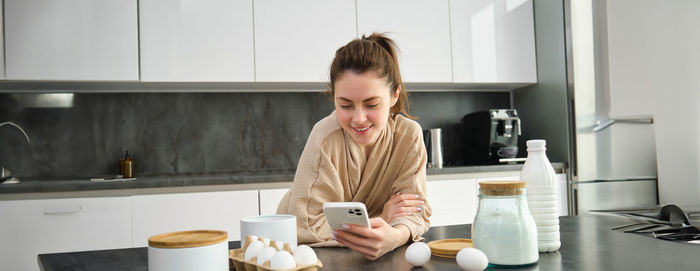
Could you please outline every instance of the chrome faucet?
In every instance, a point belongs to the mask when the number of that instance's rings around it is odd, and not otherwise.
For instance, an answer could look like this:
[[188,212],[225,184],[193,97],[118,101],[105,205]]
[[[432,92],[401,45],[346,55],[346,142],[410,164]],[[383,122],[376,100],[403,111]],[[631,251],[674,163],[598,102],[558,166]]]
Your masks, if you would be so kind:
[[[6,168],[3,166],[1,167],[0,168],[0,183],[17,183],[20,181],[16,178],[11,176],[11,172]],[[12,126],[18,129],[24,136],[28,143],[28,144],[32,144],[26,132],[18,125],[12,122],[7,121],[9,122],[4,122],[0,123],[0,127],[7,125]]]

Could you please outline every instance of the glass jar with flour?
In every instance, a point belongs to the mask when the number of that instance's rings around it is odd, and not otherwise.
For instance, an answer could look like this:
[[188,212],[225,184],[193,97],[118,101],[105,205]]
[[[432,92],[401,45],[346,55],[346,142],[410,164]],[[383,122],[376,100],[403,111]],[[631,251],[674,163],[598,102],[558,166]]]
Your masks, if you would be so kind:
[[524,182],[514,181],[485,181],[479,183],[479,203],[477,213],[471,229],[471,234],[474,247],[484,252],[488,258],[490,266],[516,267],[534,264],[538,261],[537,230],[535,222],[528,207]]

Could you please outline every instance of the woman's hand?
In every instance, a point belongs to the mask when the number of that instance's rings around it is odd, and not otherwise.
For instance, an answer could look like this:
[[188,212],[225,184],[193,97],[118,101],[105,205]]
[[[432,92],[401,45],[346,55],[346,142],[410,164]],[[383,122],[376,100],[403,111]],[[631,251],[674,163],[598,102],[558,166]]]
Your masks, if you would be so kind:
[[422,211],[423,206],[424,202],[418,195],[414,194],[400,194],[398,193],[391,196],[391,197],[384,205],[381,216],[386,222],[390,222],[399,217],[407,216]]
[[344,225],[345,230],[332,231],[333,239],[371,260],[376,259],[390,251],[406,243],[410,237],[410,233],[407,227],[403,225],[397,225],[395,228],[386,223],[381,217],[370,218],[370,227],[359,226],[354,224]]

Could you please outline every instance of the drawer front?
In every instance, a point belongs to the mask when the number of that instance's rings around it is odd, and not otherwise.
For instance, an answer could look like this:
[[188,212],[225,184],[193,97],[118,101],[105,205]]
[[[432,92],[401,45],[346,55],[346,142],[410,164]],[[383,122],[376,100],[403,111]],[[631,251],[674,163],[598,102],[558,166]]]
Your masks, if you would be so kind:
[[289,188],[283,188],[279,189],[268,189],[260,190],[260,215],[271,215],[276,214],[277,207],[282,199],[289,190]]
[[241,191],[209,192],[132,196],[133,210],[133,247],[139,247],[148,246],[148,238],[157,234],[179,231],[209,229],[227,231],[229,241],[240,240],[240,219],[247,216],[258,215],[258,190],[247,190]]
[[467,224],[472,222],[476,213],[477,207],[477,200],[476,179],[458,179],[456,180],[436,180],[427,182],[427,197],[432,209],[431,226],[438,226],[462,224]]
[[131,247],[131,205],[129,197],[109,197],[107,198],[89,198],[32,200],[0,201],[0,245],[0,261],[7,270],[38,270],[37,254],[90,250],[121,248]]

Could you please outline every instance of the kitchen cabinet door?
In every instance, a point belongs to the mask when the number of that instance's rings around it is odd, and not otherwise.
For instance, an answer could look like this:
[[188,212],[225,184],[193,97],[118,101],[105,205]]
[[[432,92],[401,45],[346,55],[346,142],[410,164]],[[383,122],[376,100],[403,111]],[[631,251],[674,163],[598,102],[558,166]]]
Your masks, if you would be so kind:
[[281,200],[290,188],[283,188],[281,189],[267,189],[259,191],[260,207],[260,215],[271,215],[275,214],[278,206]]
[[148,246],[148,238],[158,234],[177,231],[210,229],[215,230],[222,230],[228,232],[228,241],[240,240],[240,219],[244,217],[258,215],[258,190],[238,191],[166,194],[150,195],[140,195],[132,197],[133,212],[133,247],[139,247]]
[[368,35],[374,32],[387,32],[391,38],[395,40],[399,48],[399,59],[401,71],[404,81],[409,82],[452,82],[449,9],[447,0],[427,1],[419,1],[389,0],[385,1],[357,0],[357,15],[358,35]]
[[4,46],[4,28],[3,23],[4,21],[3,2],[4,1],[0,0],[0,80],[5,79],[5,58],[4,51],[5,53]]
[[505,176],[489,177],[477,177],[477,188],[478,186],[478,182],[487,181],[518,181],[520,180],[520,176],[518,175],[503,175]]
[[478,203],[476,184],[476,179],[442,179],[437,175],[434,179],[427,182],[427,199],[432,209],[431,226],[440,226],[472,223],[476,214]]
[[2,270],[39,270],[37,259],[37,254],[92,250],[126,248],[131,247],[131,206],[129,197],[109,197],[105,198],[84,198],[64,199],[0,201],[0,261]]
[[[568,215],[568,206],[567,185],[566,174],[562,173],[560,174],[556,174],[557,182],[557,188],[556,188],[559,199],[559,205],[560,209],[559,214],[560,216],[564,216]],[[497,177],[486,177],[477,179],[478,182],[485,181],[491,181],[495,180],[506,181],[515,181],[520,180],[520,177],[516,175],[511,176]]]
[[560,212],[560,216],[564,216],[568,215],[568,192],[567,194],[568,187],[567,182],[567,178],[566,174],[562,173],[563,174],[556,174],[557,179],[559,187],[558,188],[559,202]]
[[107,0],[103,1],[83,0],[4,0],[5,30],[6,79],[16,80],[112,80],[135,81],[139,79],[138,65],[137,0]]
[[455,83],[537,83],[534,34],[533,4],[531,0],[504,1],[500,0],[450,0],[453,70]]
[[329,69],[336,50],[356,37],[355,8],[355,2],[351,0],[310,0],[298,1],[276,0],[254,0],[254,18],[255,36],[256,82],[327,82],[329,78]]
[[140,0],[139,11],[141,74],[141,81],[164,81],[213,82],[254,81],[253,19],[252,0],[183,0],[179,1],[163,0]]

